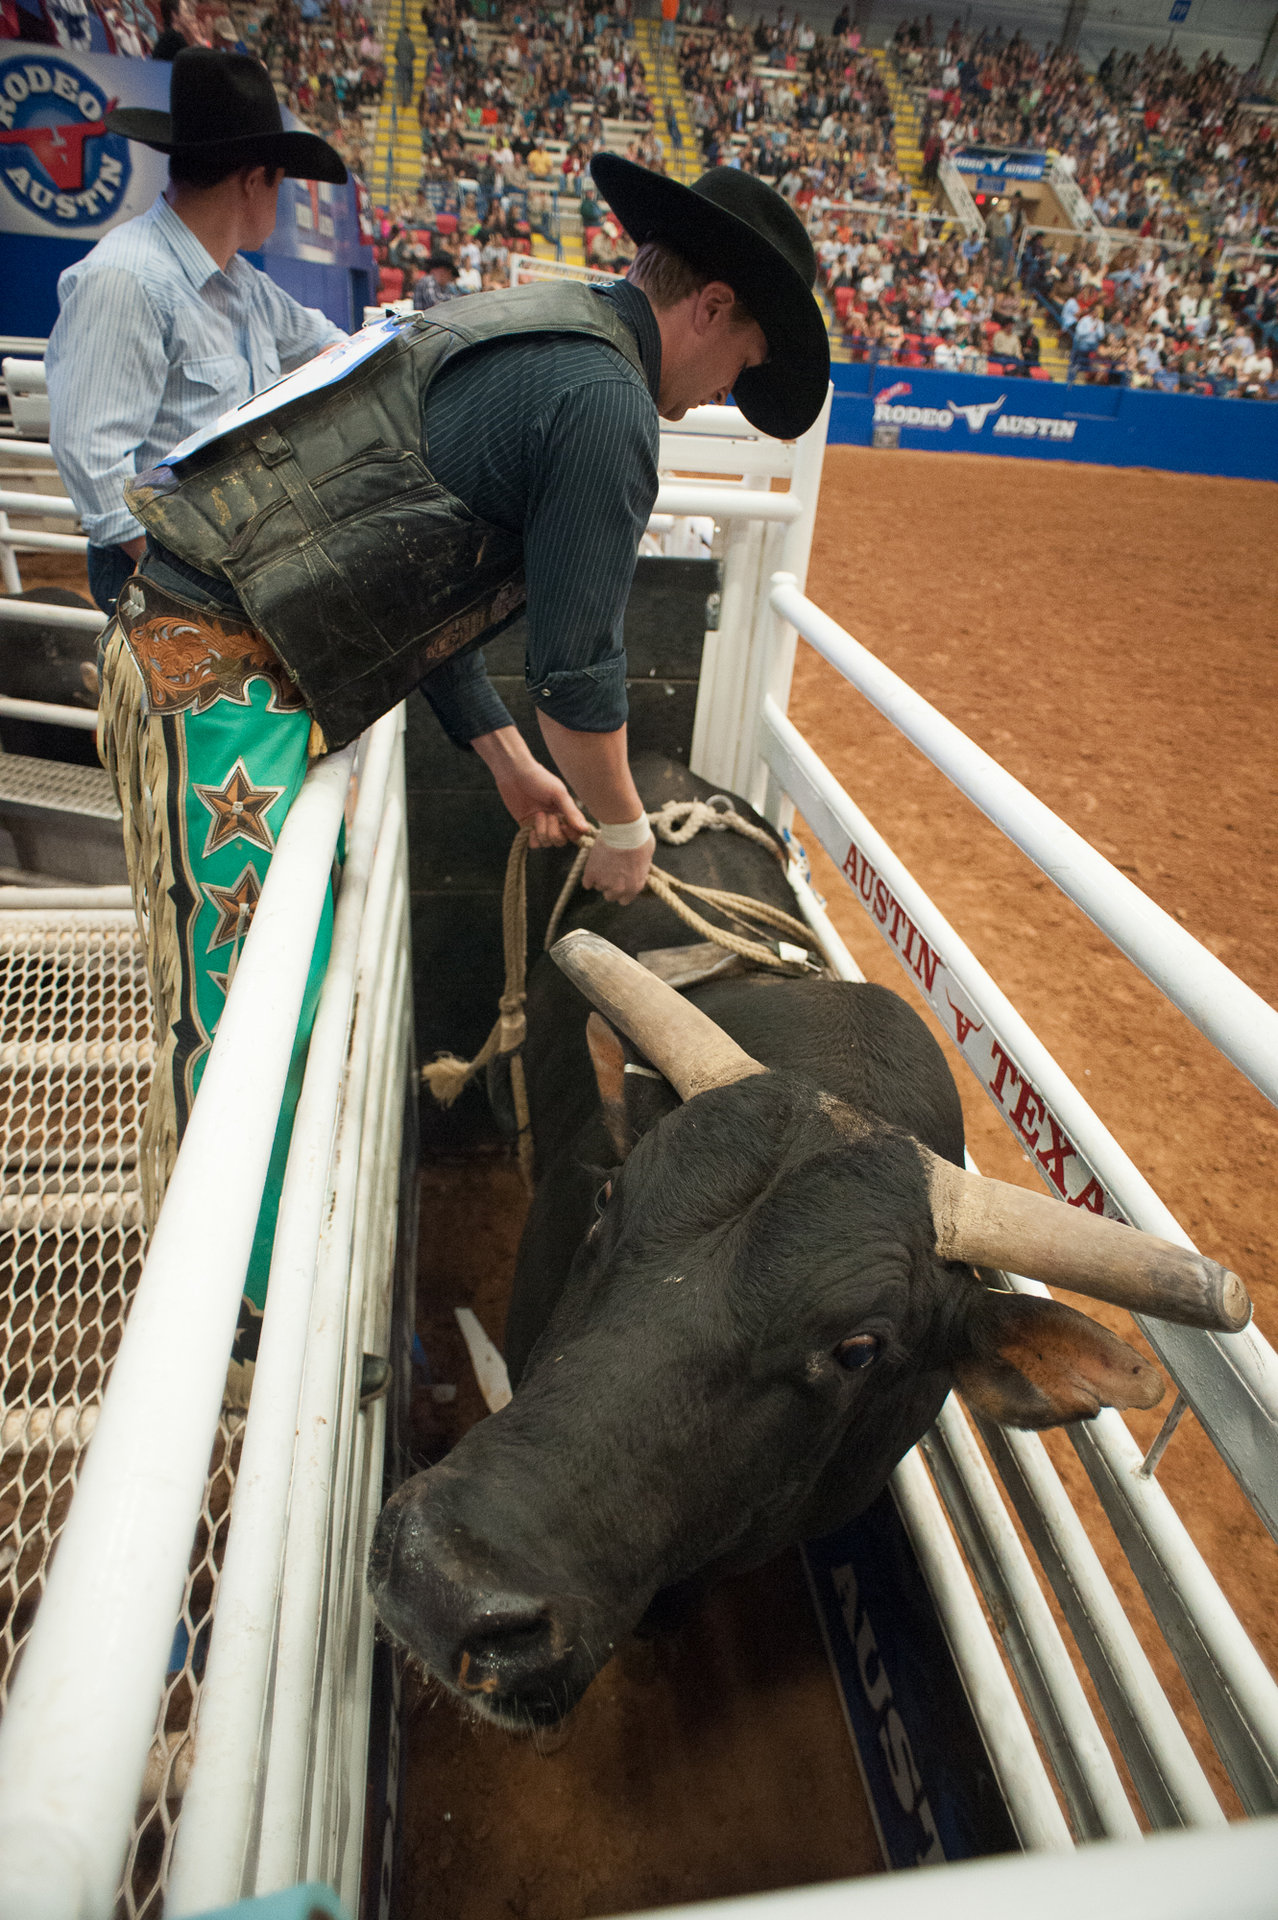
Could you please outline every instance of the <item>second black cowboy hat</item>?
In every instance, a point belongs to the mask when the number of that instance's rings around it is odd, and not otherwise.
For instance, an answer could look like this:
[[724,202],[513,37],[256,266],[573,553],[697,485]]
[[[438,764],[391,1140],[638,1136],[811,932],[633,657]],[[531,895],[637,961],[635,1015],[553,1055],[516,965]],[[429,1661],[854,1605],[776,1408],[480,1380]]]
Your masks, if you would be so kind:
[[343,185],[348,176],[344,162],[334,148],[312,132],[286,130],[268,71],[254,57],[190,46],[178,54],[172,69],[169,113],[139,108],[116,109],[106,116],[109,130],[166,154],[235,161],[238,156],[283,167],[287,176]]
[[762,329],[770,348],[766,363],[741,373],[732,396],[748,421],[770,437],[795,438],[813,424],[823,406],[829,381],[829,337],[824,316],[812,290],[816,272],[815,252],[799,217],[781,196],[754,176],[730,167],[711,168],[689,187],[613,154],[600,153],[590,162],[594,181],[637,245],[660,240],[693,267],[727,283]]

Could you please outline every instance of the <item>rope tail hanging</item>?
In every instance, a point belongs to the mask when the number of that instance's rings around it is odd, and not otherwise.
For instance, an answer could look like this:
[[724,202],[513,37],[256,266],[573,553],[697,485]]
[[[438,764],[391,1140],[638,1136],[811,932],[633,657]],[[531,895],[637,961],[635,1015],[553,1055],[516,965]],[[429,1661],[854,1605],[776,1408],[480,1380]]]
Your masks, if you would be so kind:
[[[502,909],[505,986],[499,1002],[499,1016],[478,1054],[469,1063],[451,1054],[442,1054],[422,1068],[422,1079],[442,1106],[451,1106],[470,1081],[494,1059],[508,1057],[517,1130],[517,1153],[521,1172],[531,1187],[533,1150],[522,1050],[526,1032],[527,909],[526,870],[530,828],[524,825],[516,833],[507,862]],[[812,937],[805,923],[779,909],[734,892],[697,886],[652,865],[645,885],[686,925],[704,939],[759,966],[788,974],[807,969]],[[710,801],[671,801],[647,816],[657,838],[670,845],[686,845],[700,830],[732,831],[769,849],[783,864],[786,856],[771,835],[739,814],[724,795],[714,795]],[[596,838],[592,831],[581,838],[575,860],[550,917],[544,944],[549,951]],[[711,923],[686,902],[694,898],[748,931],[739,934]],[[784,939],[751,937],[766,928]]]

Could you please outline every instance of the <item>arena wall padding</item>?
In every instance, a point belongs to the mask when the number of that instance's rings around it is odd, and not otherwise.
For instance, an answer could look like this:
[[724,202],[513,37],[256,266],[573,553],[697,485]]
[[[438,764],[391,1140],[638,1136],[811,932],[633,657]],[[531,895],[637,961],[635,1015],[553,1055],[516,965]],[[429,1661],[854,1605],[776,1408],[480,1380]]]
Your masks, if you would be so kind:
[[893,444],[906,448],[1066,461],[1262,480],[1278,480],[1278,403],[1161,394],[1149,390],[945,373],[930,370],[853,363],[832,367],[835,390],[829,436],[831,444]]

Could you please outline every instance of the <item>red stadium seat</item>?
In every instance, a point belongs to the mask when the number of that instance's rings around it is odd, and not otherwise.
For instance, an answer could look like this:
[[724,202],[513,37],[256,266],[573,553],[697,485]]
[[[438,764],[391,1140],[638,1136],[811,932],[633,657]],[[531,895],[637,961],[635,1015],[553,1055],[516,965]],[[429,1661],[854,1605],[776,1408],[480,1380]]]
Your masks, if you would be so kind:
[[380,271],[378,285],[378,302],[398,301],[403,298],[404,274],[402,269],[386,267]]
[[1030,378],[1037,380],[1050,380],[1051,376],[1048,370],[1040,366],[1037,366],[1030,369]]
[[441,235],[452,235],[457,231],[459,223],[457,215],[449,213],[440,213],[436,219],[436,232]]
[[849,307],[852,301],[855,289],[849,286],[836,288],[834,296],[834,304],[836,317],[840,324],[844,322]]

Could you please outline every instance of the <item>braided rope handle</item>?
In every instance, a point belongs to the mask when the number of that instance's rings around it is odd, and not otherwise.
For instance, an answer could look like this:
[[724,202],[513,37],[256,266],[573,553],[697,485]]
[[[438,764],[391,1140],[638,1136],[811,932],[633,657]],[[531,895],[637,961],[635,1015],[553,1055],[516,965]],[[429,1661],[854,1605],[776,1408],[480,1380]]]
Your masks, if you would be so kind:
[[[502,909],[505,986],[499,1002],[499,1016],[478,1054],[469,1063],[451,1054],[442,1054],[421,1068],[421,1078],[441,1105],[450,1106],[472,1078],[497,1057],[510,1057],[518,1133],[520,1169],[531,1181],[531,1135],[521,1056],[526,1030],[527,911],[526,872],[530,825],[522,825],[516,833],[507,862]],[[727,890],[707,888],[683,880],[652,865],[644,885],[688,927],[713,944],[765,968],[784,973],[795,972],[795,963],[774,952],[770,945],[713,925],[679,896],[692,896],[729,918],[785,934],[811,952],[811,932],[803,922],[776,907]],[[702,830],[731,831],[768,848],[784,865],[785,854],[770,833],[739,815],[726,795],[715,795],[708,801],[670,801],[647,816],[657,838],[670,845],[685,845]],[[545,951],[553,945],[563,914],[578,885],[596,837],[594,830],[582,835],[575,858],[551,914],[544,943]]]

